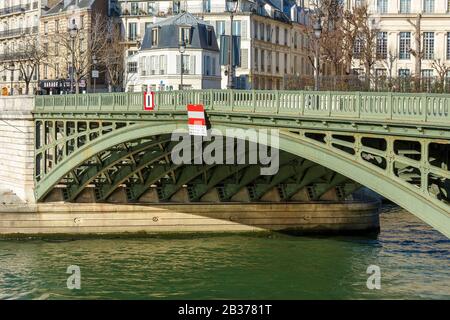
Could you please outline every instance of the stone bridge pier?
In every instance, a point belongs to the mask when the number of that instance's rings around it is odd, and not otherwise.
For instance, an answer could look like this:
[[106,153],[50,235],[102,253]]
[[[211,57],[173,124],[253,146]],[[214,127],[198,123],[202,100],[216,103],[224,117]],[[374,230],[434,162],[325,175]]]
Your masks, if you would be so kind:
[[32,112],[34,107],[34,96],[22,96],[20,97],[0,97],[0,204],[19,201],[29,203],[35,203],[34,188],[34,124]]

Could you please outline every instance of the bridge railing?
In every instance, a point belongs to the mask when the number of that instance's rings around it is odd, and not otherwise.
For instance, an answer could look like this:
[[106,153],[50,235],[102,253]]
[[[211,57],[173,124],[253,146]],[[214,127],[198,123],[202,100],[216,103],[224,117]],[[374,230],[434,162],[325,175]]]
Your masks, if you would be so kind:
[[[155,97],[156,109],[162,111],[186,110],[186,104],[203,104],[207,110],[300,116],[330,118],[359,118],[357,119],[403,121],[450,124],[450,95],[421,93],[415,94],[380,92],[322,92],[300,91],[274,91],[266,90],[256,91],[234,90],[191,90],[187,91],[173,91],[157,92]],[[35,111],[56,111],[109,112],[143,112],[143,93],[101,93],[99,94],[69,95],[37,96],[35,102]]]

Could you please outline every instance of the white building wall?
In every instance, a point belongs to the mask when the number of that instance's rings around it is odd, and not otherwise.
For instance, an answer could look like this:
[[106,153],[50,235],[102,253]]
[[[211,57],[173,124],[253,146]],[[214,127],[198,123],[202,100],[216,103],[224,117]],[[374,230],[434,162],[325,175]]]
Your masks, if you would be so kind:
[[[414,34],[415,28],[408,22],[408,18],[414,24],[418,13],[422,13],[421,28],[421,32],[434,32],[434,59],[422,59],[422,70],[432,70],[432,62],[438,59],[450,66],[450,55],[446,54],[449,52],[448,40],[450,29],[450,23],[449,0],[434,0],[434,12],[430,13],[424,12],[424,0],[411,0],[411,9],[409,13],[400,13],[400,0],[387,0],[387,12],[380,14],[377,0],[367,0],[373,21],[380,30],[388,33],[388,50],[395,56],[399,57],[399,38],[400,32],[411,32],[411,48],[416,49]],[[409,70],[411,75],[415,74],[415,59],[412,54],[409,59],[395,59],[393,66],[393,76],[398,76],[400,68]],[[387,69],[387,60],[377,62],[374,69]],[[356,4],[355,0],[346,0],[347,8],[351,8]],[[356,60],[352,63],[354,68],[363,68],[363,64]],[[433,70],[433,75],[437,75],[436,70]],[[422,38],[422,48],[423,46],[423,36]]]
[[[242,84],[241,88],[255,88],[254,78],[264,77],[264,86],[256,86],[260,88],[277,88],[276,81],[280,83],[282,89],[284,76],[288,74],[309,75],[311,70],[305,54],[306,48],[301,46],[302,29],[296,24],[284,23],[268,17],[262,17],[256,14],[248,12],[237,12],[234,17],[234,21],[239,21],[241,25],[241,67],[236,68],[235,75],[244,81],[236,80],[235,85]],[[187,11],[203,19],[214,27],[219,42],[220,35],[217,28],[218,21],[225,21],[225,34],[229,35],[231,31],[230,15],[225,12],[225,0],[210,0],[210,6],[205,6],[202,0],[192,0],[187,1],[180,1],[181,9],[187,4]],[[146,23],[156,22],[167,17],[173,8],[173,1],[155,1],[154,15],[144,14],[135,16],[129,15],[121,15],[125,35],[129,34],[128,30],[130,22],[138,24],[138,34],[136,40],[128,42],[130,52],[137,52],[136,42],[143,39]],[[280,46],[275,43],[275,36],[269,41],[259,41],[254,38],[254,20],[263,21],[265,25],[270,25],[271,32],[274,32],[277,25],[281,30],[288,29],[287,44],[284,47],[284,31],[280,31]],[[270,50],[272,57],[272,64],[271,71],[264,65],[265,71],[255,70],[255,48],[265,49],[266,56]],[[226,67],[224,65],[221,69],[221,87],[226,89],[227,85]],[[279,72],[275,72],[275,52],[279,52],[280,56]],[[131,11],[131,1],[120,0],[121,7]],[[293,47],[293,29],[296,29],[299,44],[297,48]],[[249,3],[240,2],[241,7],[248,7]],[[141,8],[146,9],[146,1],[142,1]],[[286,73],[283,64],[287,64]],[[288,56],[285,63],[285,52]],[[294,61],[297,61],[297,67],[294,66]],[[269,59],[265,57],[266,64]]]
[[[145,90],[153,91],[164,90],[177,90],[181,81],[181,64],[179,64],[181,55],[178,49],[157,49],[142,51],[127,60],[130,62],[134,62],[138,64],[137,74],[127,74],[127,91],[139,92]],[[188,57],[185,66],[183,74],[183,86],[194,89],[220,89],[220,76],[219,57],[218,53],[199,49],[187,49],[183,56]],[[154,75],[151,71],[150,61],[154,57],[159,60],[160,55],[165,57],[165,68],[160,67],[155,70]],[[204,63],[204,56],[208,56],[215,61],[215,67],[211,75],[206,75]]]

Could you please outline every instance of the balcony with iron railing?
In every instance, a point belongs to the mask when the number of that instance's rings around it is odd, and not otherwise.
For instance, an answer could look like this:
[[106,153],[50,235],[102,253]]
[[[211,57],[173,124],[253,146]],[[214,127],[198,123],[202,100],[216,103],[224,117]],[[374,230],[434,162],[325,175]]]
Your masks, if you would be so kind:
[[32,26],[34,27],[18,28],[1,31],[0,32],[0,40],[1,38],[5,38],[18,37],[27,34],[34,34],[38,32],[38,27],[36,26]]
[[[19,13],[29,10],[30,10],[31,6],[30,4],[24,4],[20,5],[17,5],[4,8],[1,8],[0,11],[0,15],[5,15]],[[35,1],[36,6],[35,9],[38,7],[38,3],[36,2]],[[34,5],[33,3],[33,7],[34,9]]]

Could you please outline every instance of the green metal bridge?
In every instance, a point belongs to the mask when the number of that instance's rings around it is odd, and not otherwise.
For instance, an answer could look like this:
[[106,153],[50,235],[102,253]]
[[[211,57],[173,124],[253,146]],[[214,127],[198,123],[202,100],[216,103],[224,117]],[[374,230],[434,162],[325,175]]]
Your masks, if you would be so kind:
[[[450,95],[343,92],[201,90],[191,91],[156,92],[154,111],[144,111],[142,93],[126,93],[44,96],[36,97],[34,115],[36,132],[35,151],[35,194],[38,201],[48,201],[55,190],[59,190],[65,201],[76,201],[87,189],[94,190],[96,201],[108,201],[119,188],[126,189],[127,202],[139,202],[151,188],[156,191],[158,202],[172,201],[180,190],[186,191],[189,202],[210,201],[213,192],[218,202],[236,201],[245,189],[249,201],[345,200],[362,184],[398,204],[450,238]],[[250,164],[228,165],[175,165],[170,158],[172,147],[171,134],[175,129],[187,128],[186,104],[203,104],[211,127],[225,132],[226,128],[254,128],[279,129],[280,168],[277,174],[270,176],[260,176],[259,165]]]

